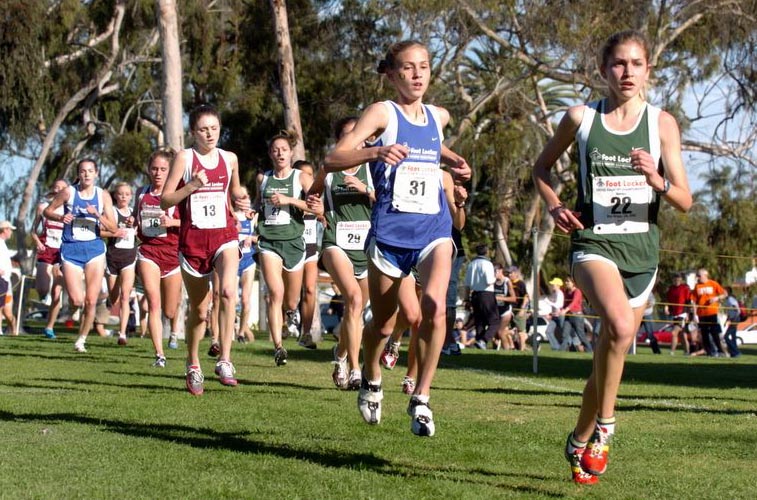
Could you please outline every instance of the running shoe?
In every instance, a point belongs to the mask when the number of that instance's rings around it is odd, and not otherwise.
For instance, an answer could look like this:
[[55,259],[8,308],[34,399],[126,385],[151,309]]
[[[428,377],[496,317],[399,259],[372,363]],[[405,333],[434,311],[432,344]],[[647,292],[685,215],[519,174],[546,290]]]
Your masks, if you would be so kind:
[[54,330],[50,328],[45,328],[43,334],[44,332],[44,336],[48,339],[56,339],[56,336]]
[[126,336],[119,336],[117,341],[117,345],[122,346],[126,346],[128,341]]
[[215,369],[215,373],[219,378],[220,384],[228,386],[236,386],[238,383],[237,379],[234,377],[235,373],[235,369],[233,365],[230,361],[221,360],[216,363]]
[[433,436],[435,432],[435,428],[432,411],[428,403],[420,401],[417,397],[411,397],[407,410],[408,415],[411,416],[411,429],[412,433],[418,436],[427,437]]
[[357,400],[358,408],[365,422],[374,425],[380,423],[381,415],[381,402],[383,398],[383,392],[380,384],[376,385],[370,384],[364,377],[361,382],[361,386],[358,392],[358,396]]
[[416,384],[414,379],[408,376],[404,376],[402,383],[402,392],[407,395],[412,395],[415,389]]
[[380,360],[381,364],[386,368],[392,370],[396,364],[398,360],[399,356],[399,351],[400,343],[396,343],[390,340],[388,340],[384,349],[381,355]]
[[201,370],[199,366],[188,366],[186,372],[186,387],[190,394],[197,396],[202,395],[204,391],[203,382],[204,384],[204,377]]
[[334,360],[332,363],[334,365],[334,369],[332,373],[332,379],[335,386],[340,389],[346,389],[348,385],[347,361],[346,357],[342,359],[338,359],[338,346],[335,345],[333,350]]
[[347,390],[356,390],[360,389],[361,384],[362,376],[361,370],[357,369],[350,370],[349,377],[347,383]]
[[74,346],[74,350],[79,353],[86,353],[87,351],[86,347],[85,346],[86,339],[83,337],[79,337],[75,343]]
[[565,451],[565,457],[570,464],[573,481],[578,484],[584,484],[589,485],[597,483],[599,479],[598,477],[587,472],[583,469],[581,463],[586,451],[586,447],[579,448],[575,448],[571,454],[569,451],[570,439],[571,435],[569,434],[566,442]]
[[298,345],[307,349],[313,350],[317,348],[317,344],[313,340],[311,333],[306,333],[301,336],[299,342],[298,340]]
[[153,362],[152,367],[159,368],[165,368],[166,366],[166,359],[164,356],[156,355],[154,363]]
[[300,334],[300,316],[298,310],[287,310],[285,315],[286,317],[286,330],[289,336],[299,338]]
[[609,447],[612,435],[608,433],[606,428],[597,423],[592,439],[588,442],[586,451],[581,458],[581,465],[584,470],[592,475],[599,476],[605,473],[608,461]]
[[217,357],[219,356],[221,351],[220,346],[220,344],[216,342],[212,342],[208,351],[208,356],[213,357]]
[[277,366],[282,366],[287,364],[288,354],[286,350],[283,346],[279,346],[281,347],[277,347],[274,353],[274,361]]
[[176,334],[171,334],[169,337],[168,348],[171,349],[178,349],[178,338]]

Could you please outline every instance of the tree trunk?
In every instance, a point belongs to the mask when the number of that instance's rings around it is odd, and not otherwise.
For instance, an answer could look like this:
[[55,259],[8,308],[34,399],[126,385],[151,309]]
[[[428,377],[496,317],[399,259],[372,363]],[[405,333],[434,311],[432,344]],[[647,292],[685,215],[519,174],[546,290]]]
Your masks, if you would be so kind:
[[284,115],[286,129],[295,131],[300,139],[294,150],[294,160],[305,159],[304,139],[302,135],[302,130],[295,77],[294,61],[289,33],[286,5],[285,0],[270,0],[273,13],[277,47],[278,51],[279,71],[285,116]]
[[166,145],[177,151],[183,148],[184,142],[183,128],[182,85],[182,71],[177,6],[175,0],[158,0],[157,6],[158,10],[158,21],[162,50],[162,65],[163,77],[161,86],[165,136]]
[[54,144],[57,133],[64,121],[89,94],[102,86],[111,77],[111,69],[115,62],[120,51],[119,35],[125,11],[125,0],[119,0],[116,4],[112,22],[113,28],[111,35],[111,48],[110,53],[102,68],[94,78],[84,87],[78,90],[64,105],[59,111],[47,131],[40,153],[29,174],[18,213],[16,218],[18,253],[23,272],[31,273],[32,261],[27,254],[26,241],[26,223],[41,170]]

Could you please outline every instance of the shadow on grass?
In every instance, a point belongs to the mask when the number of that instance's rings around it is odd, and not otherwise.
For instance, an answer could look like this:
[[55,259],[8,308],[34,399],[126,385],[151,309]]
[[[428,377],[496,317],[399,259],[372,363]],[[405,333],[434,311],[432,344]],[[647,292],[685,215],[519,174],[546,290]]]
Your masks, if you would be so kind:
[[[725,358],[688,358],[676,359],[640,355],[627,357],[622,381],[667,385],[722,389],[738,387],[757,388],[757,357],[743,357],[736,360]],[[523,376],[585,379],[589,376],[592,366],[592,359],[589,354],[569,353],[552,353],[548,351],[539,355],[538,364],[538,374],[533,374],[533,357],[531,353],[501,353],[485,351],[475,351],[469,354],[467,350],[462,356],[451,357],[443,356],[441,366],[452,369],[459,368],[488,371],[506,376]]]
[[15,351],[13,352],[0,352],[0,357],[10,357],[14,358],[23,357],[44,360],[56,360],[103,364],[106,363],[122,363],[126,365],[127,361],[114,358],[105,358],[86,353],[75,353],[72,348],[70,354],[49,354],[42,352]]
[[[251,432],[222,432],[207,428],[199,428],[175,424],[137,423],[91,417],[70,413],[36,414],[13,413],[8,411],[0,411],[0,421],[11,422],[35,422],[47,424],[68,423],[92,426],[110,432],[130,437],[155,439],[169,443],[207,450],[220,450],[246,454],[270,455],[285,459],[305,460],[326,467],[363,471],[395,477],[414,477],[430,479],[446,479],[451,481],[483,485],[517,492],[535,494],[552,498],[563,498],[565,494],[541,487],[502,483],[501,478],[508,477],[523,480],[537,481],[552,480],[564,483],[564,478],[534,474],[504,473],[477,468],[467,468],[393,462],[371,453],[346,452],[342,450],[308,450],[285,444],[274,445],[252,437]],[[450,477],[440,478],[440,473],[449,473]]]
[[[135,384],[131,382],[127,385],[123,383],[114,383],[97,380],[88,379],[56,378],[36,378],[42,382],[48,382],[62,384],[56,387],[65,388],[69,384],[83,386],[91,386],[112,387],[124,390],[144,389],[152,391],[158,390],[161,391],[173,391],[186,392],[184,385],[178,383],[174,386],[154,384]],[[183,381],[185,377],[172,377],[179,378]]]
[[[278,388],[283,388],[301,390],[334,392],[334,389],[328,387],[282,382],[265,382],[237,377],[240,386]],[[178,381],[176,386],[181,386],[183,391],[185,377],[182,375],[169,374],[156,370],[151,372],[139,371],[131,372],[127,371],[106,370],[102,373],[120,376],[151,378],[157,378],[169,379]],[[205,380],[213,383],[213,378],[209,377]],[[81,383],[86,382],[81,379]],[[143,387],[139,385],[135,387]]]

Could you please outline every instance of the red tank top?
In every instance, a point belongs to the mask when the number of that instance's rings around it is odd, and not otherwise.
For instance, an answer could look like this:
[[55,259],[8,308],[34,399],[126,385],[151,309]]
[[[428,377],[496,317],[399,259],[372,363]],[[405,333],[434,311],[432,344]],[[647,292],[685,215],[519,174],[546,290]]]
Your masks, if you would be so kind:
[[192,232],[209,230],[216,231],[224,231],[229,227],[236,228],[236,222],[231,211],[228,190],[231,173],[231,169],[224,159],[223,151],[218,148],[218,164],[213,168],[208,168],[202,165],[195,151],[191,149],[192,159],[191,165],[187,165],[184,176],[177,186],[178,191],[191,180],[192,172],[199,168],[205,171],[208,181],[205,186],[196,190],[178,205],[180,218],[182,222],[180,229],[180,241],[190,242]]
[[[43,222],[42,231],[38,236],[40,240],[46,247],[59,249],[61,245],[61,241],[64,224],[61,222],[51,220],[44,217],[42,219]],[[64,209],[61,205],[56,212],[63,216],[64,213]],[[43,206],[45,207],[49,204],[44,202]]]
[[142,244],[153,245],[169,245],[178,246],[179,231],[178,227],[165,228],[160,226],[160,217],[164,214],[168,217],[172,218],[175,213],[175,207],[171,207],[165,211],[160,208],[161,195],[156,195],[151,193],[150,186],[140,188],[137,194],[136,214],[137,220],[137,234]]

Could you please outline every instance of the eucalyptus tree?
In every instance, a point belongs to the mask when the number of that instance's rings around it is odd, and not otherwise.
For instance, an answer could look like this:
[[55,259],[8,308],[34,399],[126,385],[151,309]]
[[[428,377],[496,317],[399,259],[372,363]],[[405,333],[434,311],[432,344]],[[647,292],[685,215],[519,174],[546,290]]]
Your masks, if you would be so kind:
[[[569,105],[601,96],[604,85],[597,68],[596,54],[603,40],[617,29],[634,28],[647,33],[652,43],[650,61],[654,67],[649,99],[674,113],[683,125],[685,150],[706,152],[717,158],[731,157],[743,168],[755,168],[754,146],[757,135],[754,86],[755,1],[716,0],[707,2],[601,1],[515,1],[460,0],[448,2],[440,11],[453,12],[455,21],[437,30],[431,38],[437,41],[444,68],[438,79],[446,85],[438,89],[457,118],[450,139],[463,154],[483,168],[499,170],[502,177],[512,179],[495,186],[493,196],[499,206],[484,217],[470,217],[467,231],[504,239],[519,260],[530,256],[529,227],[536,227],[541,231],[537,260],[563,260],[563,255],[547,255],[553,228],[528,180],[529,166],[551,135],[553,125]],[[717,110],[720,120],[709,136],[697,137],[687,134],[713,110],[687,107],[684,99],[695,87],[704,85],[716,86],[723,98]],[[554,181],[559,188],[573,189],[574,152],[570,151],[557,164]],[[488,172],[479,178],[490,184],[497,174]],[[513,191],[519,194],[515,210],[510,205]],[[515,138],[500,131],[510,128]],[[508,215],[515,224],[505,222]]]

